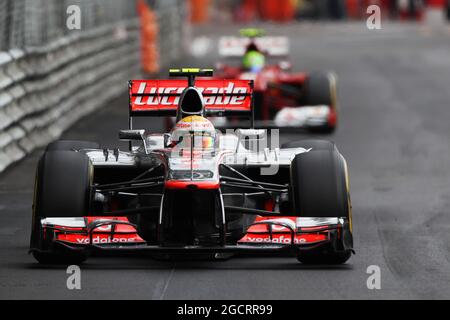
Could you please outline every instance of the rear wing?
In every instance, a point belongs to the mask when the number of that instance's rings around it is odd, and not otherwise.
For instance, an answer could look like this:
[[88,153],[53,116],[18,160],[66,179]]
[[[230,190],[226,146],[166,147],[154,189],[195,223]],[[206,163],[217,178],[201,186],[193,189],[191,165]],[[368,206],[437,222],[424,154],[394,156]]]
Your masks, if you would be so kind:
[[240,37],[230,36],[220,37],[218,45],[219,55],[225,57],[239,57],[244,55],[247,47],[251,42],[254,42],[258,48],[260,50],[269,56],[276,57],[285,56],[289,56],[289,38],[282,36],[271,36],[256,38]]
[[[130,80],[129,85],[130,117],[137,116],[176,116],[179,101],[182,93],[188,85],[188,80]],[[204,98],[205,110],[205,116],[242,116],[249,117],[252,115],[253,103],[252,99],[253,87],[253,80],[195,80],[195,86],[202,94]],[[175,76],[185,75],[183,73]]]

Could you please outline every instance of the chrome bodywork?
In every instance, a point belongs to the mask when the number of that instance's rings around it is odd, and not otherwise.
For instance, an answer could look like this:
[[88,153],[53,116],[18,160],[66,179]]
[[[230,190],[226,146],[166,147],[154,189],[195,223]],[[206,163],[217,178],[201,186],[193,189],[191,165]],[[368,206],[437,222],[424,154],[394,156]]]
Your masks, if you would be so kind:
[[219,140],[216,149],[213,153],[201,154],[197,157],[185,159],[177,154],[174,148],[164,148],[164,134],[145,134],[143,140],[139,145],[132,148],[132,151],[128,151],[100,149],[84,149],[79,151],[86,154],[90,159],[94,167],[132,167],[149,168],[163,165],[169,170],[186,170],[190,169],[191,161],[195,167],[204,170],[211,170],[214,174],[214,178],[217,179],[218,166],[221,164],[263,168],[272,166],[289,167],[294,157],[298,154],[308,152],[310,149],[298,148],[289,148],[283,149],[277,148],[271,149],[265,146],[265,139],[253,140],[254,144],[247,148],[241,140],[236,134],[218,134]]

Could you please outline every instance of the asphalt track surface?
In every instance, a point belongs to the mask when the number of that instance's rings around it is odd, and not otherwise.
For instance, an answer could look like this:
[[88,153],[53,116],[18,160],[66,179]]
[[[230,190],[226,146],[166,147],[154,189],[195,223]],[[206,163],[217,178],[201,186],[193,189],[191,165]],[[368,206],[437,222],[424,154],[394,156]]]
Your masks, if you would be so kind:
[[[293,25],[282,28],[270,28],[270,34],[284,34],[291,37],[293,65],[298,70],[334,70],[338,76],[341,111],[340,127],[335,134],[325,137],[335,141],[349,163],[353,205],[355,246],[356,253],[347,264],[340,266],[303,266],[293,257],[238,257],[225,261],[188,261],[164,262],[141,258],[93,257],[82,266],[82,290],[67,290],[66,285],[67,276],[65,267],[42,267],[27,253],[31,215],[32,190],[35,166],[40,153],[36,152],[0,176],[0,298],[53,299],[347,299],[414,299],[450,298],[450,126],[450,35],[447,29],[432,29],[409,25],[384,25],[384,30],[368,31],[362,23],[329,25]],[[109,103],[104,109],[82,120],[65,134],[65,138],[96,140],[109,147],[118,146],[116,130],[127,126],[127,98],[125,92],[122,97]],[[236,34],[237,27],[208,27],[194,30],[194,38],[208,31],[204,55],[191,61],[191,65],[209,67],[217,58],[214,52],[215,36],[222,34]],[[381,269],[381,290],[368,290],[366,268],[375,264]],[[304,138],[305,135],[289,133],[281,135],[282,142]],[[154,131],[161,129],[161,123],[153,121],[146,124]]]

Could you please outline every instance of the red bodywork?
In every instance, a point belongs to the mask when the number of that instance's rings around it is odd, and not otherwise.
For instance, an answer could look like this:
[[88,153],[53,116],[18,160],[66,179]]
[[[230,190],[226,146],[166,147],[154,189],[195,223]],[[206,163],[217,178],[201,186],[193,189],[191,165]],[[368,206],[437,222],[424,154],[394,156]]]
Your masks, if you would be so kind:
[[[43,226],[44,234],[45,235],[46,228],[54,230],[55,234],[54,239],[63,242],[79,245],[86,245],[91,243],[96,244],[145,244],[145,241],[139,236],[135,227],[131,225],[126,217],[102,217],[88,216],[84,218],[85,226],[79,227],[72,227],[60,225]],[[104,221],[106,223],[92,229],[91,236],[88,232],[89,226],[95,223],[100,223]],[[118,224],[107,223],[107,221],[114,221]]]
[[[137,114],[141,112],[169,112],[176,113],[181,94],[188,84],[186,80],[132,80],[129,87],[130,103],[130,111]],[[230,112],[251,112],[251,103],[252,83],[247,80],[209,80],[196,80],[195,87],[203,94],[206,111],[222,110],[223,109]]]
[[[247,234],[237,242],[243,244],[260,243],[282,243],[291,244],[291,237],[289,229],[283,226],[263,224],[252,225],[247,231]],[[321,227],[303,228],[298,228],[298,231],[317,231],[316,233],[304,234],[295,234],[295,244],[314,244],[330,240],[329,239],[329,231],[328,233],[329,226],[319,226]],[[261,222],[274,219],[279,220],[283,220],[287,219],[295,223],[296,221],[296,217],[262,217],[258,216],[254,222]]]
[[[223,79],[235,78],[236,79],[249,79],[254,80],[254,88],[255,96],[261,98],[254,103],[256,103],[255,108],[261,108],[261,111],[256,113],[259,120],[268,121],[273,120],[276,113],[286,107],[300,107],[305,105],[302,92],[309,75],[304,72],[293,72],[286,70],[281,67],[282,63],[278,65],[269,65],[259,72],[253,74],[246,71],[239,67],[226,65],[222,65],[219,72],[216,73],[216,77]],[[335,126],[337,122],[337,118],[336,105],[330,105],[330,112],[327,123],[331,126]],[[285,88],[289,88],[288,92]]]
[[[72,227],[60,225],[43,226],[44,234],[46,234],[47,227],[55,232],[53,239],[60,241],[60,242],[75,245],[81,245],[96,244],[145,245],[146,243],[138,234],[137,228],[129,224],[129,220],[125,217],[101,217],[89,216],[84,218],[86,225],[85,227]],[[259,224],[251,226],[247,231],[247,234],[237,242],[241,244],[261,244],[265,243],[280,244],[290,244],[291,240],[291,235],[289,229],[285,227],[277,225]],[[312,245],[322,243],[330,240],[329,229],[330,226],[326,225],[322,226],[306,228],[297,227],[298,232],[295,236],[295,244],[302,245]],[[260,223],[266,221],[289,220],[295,223],[297,217],[282,217],[278,216],[270,217],[265,217],[257,216],[255,222]],[[89,236],[88,227],[92,223],[105,221],[104,225],[94,228]],[[107,221],[115,221],[119,224],[108,224]],[[311,233],[299,233],[307,231]],[[121,221],[126,224],[120,224]]]

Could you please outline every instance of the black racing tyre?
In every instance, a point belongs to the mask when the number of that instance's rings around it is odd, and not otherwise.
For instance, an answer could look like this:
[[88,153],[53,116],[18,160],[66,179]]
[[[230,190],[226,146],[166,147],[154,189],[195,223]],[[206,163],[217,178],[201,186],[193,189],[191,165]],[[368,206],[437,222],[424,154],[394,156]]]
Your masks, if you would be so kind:
[[57,140],[47,145],[46,150],[47,151],[69,151],[83,149],[99,149],[100,147],[99,143],[90,141],[70,140]]
[[264,118],[264,109],[263,111],[264,105],[264,96],[262,92],[254,92],[253,96],[254,102],[253,109],[254,107],[254,119],[257,120],[267,120],[262,118]]
[[299,147],[307,149],[312,149],[312,151],[319,150],[328,150],[332,151],[336,149],[335,143],[331,141],[325,140],[315,140],[311,139],[305,140],[307,139],[303,140],[300,140],[292,141],[285,143],[281,145],[281,148],[299,148]]
[[82,153],[70,151],[53,151],[44,153],[39,162],[36,189],[35,212],[38,217],[81,217],[87,215],[89,209],[90,199],[90,187],[92,182],[93,168],[88,156]]
[[334,78],[331,74],[327,73],[322,73],[319,72],[315,73],[311,73],[305,80],[304,87],[305,99],[305,103],[309,105],[332,105],[336,102],[335,91],[334,93],[336,83]]
[[450,1],[448,0],[447,0],[446,9],[446,16],[448,21],[450,21]]
[[[31,244],[32,249],[42,250],[42,237],[40,225],[40,219],[48,217],[82,217],[88,215],[90,202],[90,188],[92,183],[93,173],[93,168],[88,156],[82,153],[70,151],[53,151],[49,152],[45,152],[39,161],[36,176],[33,209]],[[79,262],[80,263],[86,259],[85,255],[81,254],[65,253],[45,251],[46,252],[33,250],[33,254],[37,261],[45,264],[52,263],[58,263],[62,264]]]
[[[323,149],[299,154],[293,160],[291,166],[291,192],[290,197],[293,201],[294,213],[297,216],[308,217],[330,217],[347,218],[351,226],[351,206],[349,193],[347,169],[345,160],[340,153],[336,149],[330,150]],[[326,250],[316,250],[309,252],[300,252],[297,257],[300,262],[311,264],[340,264],[346,262],[351,255],[351,250],[338,251]],[[348,236],[351,240],[351,230]]]
[[291,166],[291,184],[292,188],[290,197],[293,201],[295,215],[306,217],[342,217],[349,218],[349,197],[347,188],[348,182],[346,164],[344,159],[337,150],[317,150],[298,154],[293,160]]
[[[282,149],[287,148],[298,148],[300,147],[306,149],[311,149],[311,151],[322,150],[327,150],[332,151],[337,150],[335,143],[331,141],[326,140],[308,139],[303,140],[299,140],[287,142],[282,144],[281,147]],[[292,212],[292,199],[289,201],[284,203],[285,206],[282,207],[283,212]]]
[[[337,114],[337,82],[335,76],[330,73],[326,73],[316,72],[309,75],[305,81],[304,88],[304,103],[309,106],[324,105],[330,106],[335,115]],[[335,121],[320,126],[312,127],[309,130],[320,133],[332,133],[336,127]]]

